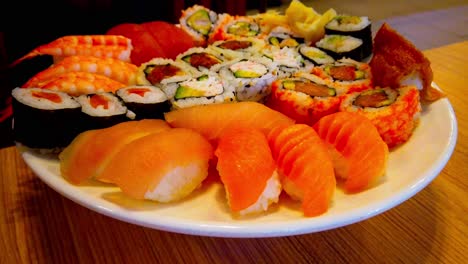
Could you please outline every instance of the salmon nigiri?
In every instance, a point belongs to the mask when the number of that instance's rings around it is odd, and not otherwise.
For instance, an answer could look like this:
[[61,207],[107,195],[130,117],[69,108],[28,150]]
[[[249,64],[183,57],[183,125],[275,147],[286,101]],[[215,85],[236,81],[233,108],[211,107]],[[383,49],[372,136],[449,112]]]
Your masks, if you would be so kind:
[[111,182],[111,180],[101,177],[101,172],[111,158],[124,146],[130,142],[140,137],[145,136],[151,133],[156,133],[165,130],[170,129],[169,125],[164,120],[150,119],[145,120],[123,122],[108,128],[93,130],[89,130],[81,133],[59,154],[61,174],[71,182],[75,184],[79,184],[83,182],[87,179],[94,178],[106,182]]
[[361,191],[367,188],[384,174],[388,157],[388,146],[381,138],[376,128],[369,119],[359,114],[350,112],[338,112],[321,118],[313,127],[319,135],[328,145],[334,164],[336,176],[344,180],[344,187],[345,191],[352,193]]
[[239,128],[228,131],[221,135],[215,154],[218,160],[217,165],[217,169],[226,191],[227,200],[232,211],[241,215],[266,211],[270,204],[278,202],[279,196],[281,192],[281,186],[275,164],[265,135],[257,129],[245,128]]
[[258,129],[267,134],[272,129],[279,126],[286,126],[294,124],[294,120],[277,111],[273,110],[258,102],[244,102],[216,104],[197,106],[175,110],[165,114],[165,120],[173,127],[181,127],[194,129],[199,132],[210,140],[215,140],[222,134],[236,126],[243,127],[248,127]]
[[316,216],[325,213],[329,208],[336,186],[336,181],[332,161],[325,145],[313,128],[305,124],[296,124],[285,128],[273,130],[268,136],[271,148],[279,169],[282,184],[283,188],[288,195],[294,199],[302,201],[302,209],[305,216]]
[[187,196],[201,184],[208,174],[209,161],[213,155],[213,150],[210,143],[198,133],[189,129],[175,128],[156,133],[150,134],[135,140],[124,146],[109,162],[102,172],[102,177],[112,179],[122,192],[132,198],[153,200],[160,202],[169,202],[178,200]]

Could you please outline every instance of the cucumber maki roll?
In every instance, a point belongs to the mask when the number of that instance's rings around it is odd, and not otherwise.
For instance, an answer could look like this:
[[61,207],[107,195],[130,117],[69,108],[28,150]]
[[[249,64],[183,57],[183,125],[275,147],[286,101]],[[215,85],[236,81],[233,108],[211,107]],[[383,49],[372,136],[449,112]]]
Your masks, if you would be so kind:
[[123,101],[128,110],[135,114],[135,120],[148,119],[164,119],[164,113],[170,111],[170,104],[168,98],[164,92],[159,88],[155,86],[129,86],[127,87],[121,88],[116,91],[117,96]]
[[365,58],[371,55],[373,46],[371,26],[371,22],[367,16],[362,16],[338,15],[325,25],[325,34],[330,35],[346,35],[361,39],[363,42],[363,53],[362,57]]
[[350,58],[358,61],[362,61],[364,57],[363,54],[363,40],[351,36],[343,35],[326,35],[314,45],[324,51],[331,56],[336,60],[344,58]]
[[270,59],[263,57],[252,57],[248,59],[237,60],[227,63],[220,69],[219,74],[223,81],[225,86],[231,90],[235,91],[236,97],[238,101],[253,101],[262,102],[265,97],[270,93],[270,85],[276,77],[276,68]]
[[299,54],[303,57],[306,64],[311,63],[316,66],[319,66],[325,64],[330,64],[334,62],[335,61],[332,57],[322,50],[318,48],[306,45],[307,44],[301,44],[298,48]]
[[210,73],[208,74],[204,74],[195,78],[179,83],[174,96],[171,100],[172,108],[175,109],[185,108],[197,105],[203,105],[219,103],[235,102],[235,96],[233,91],[225,87],[217,74]]
[[16,88],[12,90],[12,102],[14,122],[13,123],[13,131],[15,141],[25,146],[43,151],[53,152],[58,151],[67,146],[83,129],[80,119],[81,115],[81,105],[71,96],[63,92],[56,91],[37,88]]
[[212,31],[218,19],[218,15],[213,11],[203,6],[199,5],[194,5],[187,9],[182,11],[182,14],[179,20],[180,27],[190,35],[192,36],[198,46],[205,46],[207,43],[208,36]]

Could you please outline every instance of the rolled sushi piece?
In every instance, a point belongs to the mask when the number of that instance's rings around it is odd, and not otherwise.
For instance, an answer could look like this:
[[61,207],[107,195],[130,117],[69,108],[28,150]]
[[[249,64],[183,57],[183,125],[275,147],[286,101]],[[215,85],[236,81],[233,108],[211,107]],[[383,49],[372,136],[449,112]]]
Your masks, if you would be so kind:
[[81,105],[72,97],[64,92],[35,88],[17,88],[12,89],[13,125],[13,132],[15,141],[27,147],[40,149],[45,151],[56,152],[67,146],[82,130],[81,118]]
[[304,43],[304,38],[293,32],[293,30],[285,25],[280,26],[275,26],[268,34],[264,36],[259,36],[264,39],[267,44],[280,48],[287,47],[291,48],[295,48]]
[[372,34],[371,27],[371,23],[370,19],[366,16],[337,15],[329,22],[325,26],[325,34],[330,35],[346,35],[361,39],[363,42],[362,50],[363,52],[362,57],[365,58],[371,55],[373,46]]
[[302,44],[298,46],[298,50],[299,54],[303,57],[305,65],[306,64],[310,64],[310,63],[314,66],[318,66],[326,64],[332,64],[335,60],[335,59],[322,50],[318,48],[304,44]]
[[228,103],[236,101],[236,98],[233,90],[225,86],[217,74],[207,73],[183,82],[179,83],[174,96],[170,101],[173,109],[177,109],[190,107],[198,105],[202,105],[224,103]]
[[213,50],[221,56],[225,61],[243,58],[247,58],[261,52],[265,45],[263,41],[257,38],[246,38],[238,37],[240,38],[225,40],[220,40],[215,42],[211,44],[208,48]]
[[212,49],[197,47],[193,47],[182,53],[177,56],[176,61],[184,63],[191,68],[193,72],[204,73],[216,71],[224,61],[220,55]]
[[336,60],[344,58],[349,58],[357,61],[361,61],[365,58],[363,55],[363,40],[351,36],[343,35],[326,35],[314,45],[324,51],[331,56]]
[[135,115],[127,109],[122,100],[114,94],[109,92],[100,93],[81,95],[76,98],[82,108],[82,117],[84,130],[99,129],[109,127],[125,121],[129,121],[135,118]]
[[270,85],[276,77],[276,68],[274,63],[270,59],[263,57],[250,57],[252,58],[231,61],[223,65],[219,71],[219,75],[223,82],[225,87],[231,90],[235,91],[237,101],[249,101],[262,102],[266,96],[268,96],[270,92]]
[[263,49],[261,54],[265,57],[271,60],[273,64],[276,69],[276,74],[278,78],[283,78],[290,77],[294,73],[301,70],[308,71],[312,69],[313,65],[310,64],[306,65],[302,57],[295,48],[286,47],[280,48],[271,45],[267,48]]
[[340,111],[347,112],[357,113],[368,118],[377,129],[380,135],[389,148],[393,148],[407,141],[411,136],[417,125],[421,111],[421,107],[418,89],[414,86],[404,86],[397,89],[393,89],[388,87],[384,88],[377,88],[345,95],[340,106]]
[[319,67],[315,67],[312,69],[312,73],[330,82],[332,87],[336,88],[338,94],[341,95],[349,93],[362,91],[373,88],[371,68],[369,64],[350,59],[342,59],[330,64],[325,64]]
[[260,27],[253,17],[247,16],[233,16],[226,13],[219,15],[218,22],[209,37],[209,44],[217,41],[222,40],[234,39],[240,37],[257,37],[261,32]]
[[312,125],[324,116],[338,111],[341,100],[336,91],[336,89],[330,86],[323,79],[311,74],[305,73],[303,74],[295,74],[299,77],[283,78],[275,80],[272,84],[272,91],[266,102],[267,106],[284,114],[294,119],[298,123]]
[[281,191],[281,185],[274,161],[266,136],[258,129],[240,127],[231,129],[222,135],[215,151],[215,155],[217,158],[217,168],[222,182],[224,186],[229,207],[233,213],[243,215],[260,213],[268,210],[270,205],[278,202]]
[[135,120],[148,119],[164,119],[164,113],[170,111],[170,103],[168,98],[164,92],[158,87],[154,86],[129,86],[127,87],[121,88],[116,91],[116,95],[122,100],[127,109],[135,114]]
[[213,149],[208,140],[192,129],[174,128],[145,136],[137,139],[124,146],[110,161],[102,173],[102,178],[110,178],[122,191],[126,195],[135,199],[145,199],[164,203],[176,201],[184,198],[191,194],[196,188],[200,186],[208,174],[209,161],[213,156]]
[[184,10],[183,10],[179,20],[180,27],[190,35],[195,41],[197,46],[205,46],[209,35],[212,31],[218,19],[218,15],[214,11],[207,8],[201,5],[196,5],[196,4]]

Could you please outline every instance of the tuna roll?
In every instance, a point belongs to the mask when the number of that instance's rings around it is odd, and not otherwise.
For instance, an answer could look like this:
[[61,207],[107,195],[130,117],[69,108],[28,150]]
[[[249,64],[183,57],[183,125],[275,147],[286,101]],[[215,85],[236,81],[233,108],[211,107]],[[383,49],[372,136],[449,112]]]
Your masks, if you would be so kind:
[[117,96],[121,98],[128,110],[135,114],[135,120],[148,119],[164,119],[164,112],[168,112],[170,109],[170,104],[166,95],[160,88],[153,86],[128,86],[120,89],[116,91]]

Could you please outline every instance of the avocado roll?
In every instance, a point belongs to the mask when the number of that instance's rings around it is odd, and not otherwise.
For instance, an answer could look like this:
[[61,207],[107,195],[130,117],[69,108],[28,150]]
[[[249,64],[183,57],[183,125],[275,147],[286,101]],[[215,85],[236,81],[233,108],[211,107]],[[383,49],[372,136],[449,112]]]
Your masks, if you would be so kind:
[[362,57],[365,58],[369,56],[372,52],[373,44],[371,26],[371,22],[367,16],[363,16],[338,15],[325,25],[325,34],[330,35],[346,35],[361,39],[363,41],[363,45],[362,49],[363,53]]
[[210,104],[234,102],[236,99],[233,91],[224,86],[224,85],[217,74],[210,73],[204,74],[186,81],[179,83],[174,96],[171,100],[172,108],[175,109],[185,108],[197,105],[205,105]]
[[246,58],[253,55],[258,53],[265,47],[265,43],[261,40],[257,38],[244,38],[240,37],[235,39],[225,40],[220,40],[215,42],[211,44],[208,48],[213,50],[215,52],[226,61],[231,60],[242,58]]
[[270,93],[270,85],[276,77],[276,68],[272,61],[265,57],[257,57],[255,56],[248,59],[237,60],[231,61],[223,65],[219,72],[220,76],[224,82],[224,86],[231,90],[235,91],[236,97],[238,101],[255,101],[262,102],[265,97]]
[[168,98],[164,92],[159,88],[155,86],[129,86],[127,87],[121,88],[116,91],[117,96],[123,101],[128,110],[135,114],[135,120],[148,119],[164,119],[164,113],[170,111],[170,104]]
[[344,58],[350,58],[358,61],[362,61],[364,57],[363,54],[363,40],[355,37],[344,35],[326,35],[315,44],[315,46],[324,51],[331,56],[336,60]]
[[12,100],[14,122],[13,123],[13,131],[15,141],[27,147],[53,151],[65,147],[82,131],[82,127],[80,119],[81,115],[81,106],[73,97],[63,92],[37,88],[16,88],[12,90]]
[[80,95],[76,99],[81,106],[83,123],[85,130],[97,129],[109,127],[122,122],[131,120],[135,118],[134,113],[128,111],[126,106],[123,103],[121,99],[111,92],[103,92],[94,94]]
[[247,16],[234,16],[224,13],[226,14],[219,15],[219,19],[209,38],[209,44],[216,42],[214,41],[233,39],[240,37],[257,37],[261,32],[260,27],[253,17]]
[[193,5],[193,6],[182,11],[182,15],[180,16],[179,21],[180,27],[190,35],[195,41],[197,46],[205,46],[207,43],[208,36],[212,31],[218,19],[218,15],[213,11],[203,6],[199,5]]
[[332,57],[322,50],[318,48],[304,44],[301,44],[298,48],[299,54],[303,57],[306,64],[310,63],[314,65],[315,66],[319,66],[325,64],[330,64],[334,62],[335,61]]
[[283,26],[276,26],[265,36],[263,37],[265,41],[268,45],[272,45],[281,48],[285,47],[294,48],[298,47],[299,45],[304,43],[304,38],[294,33],[289,27]]

